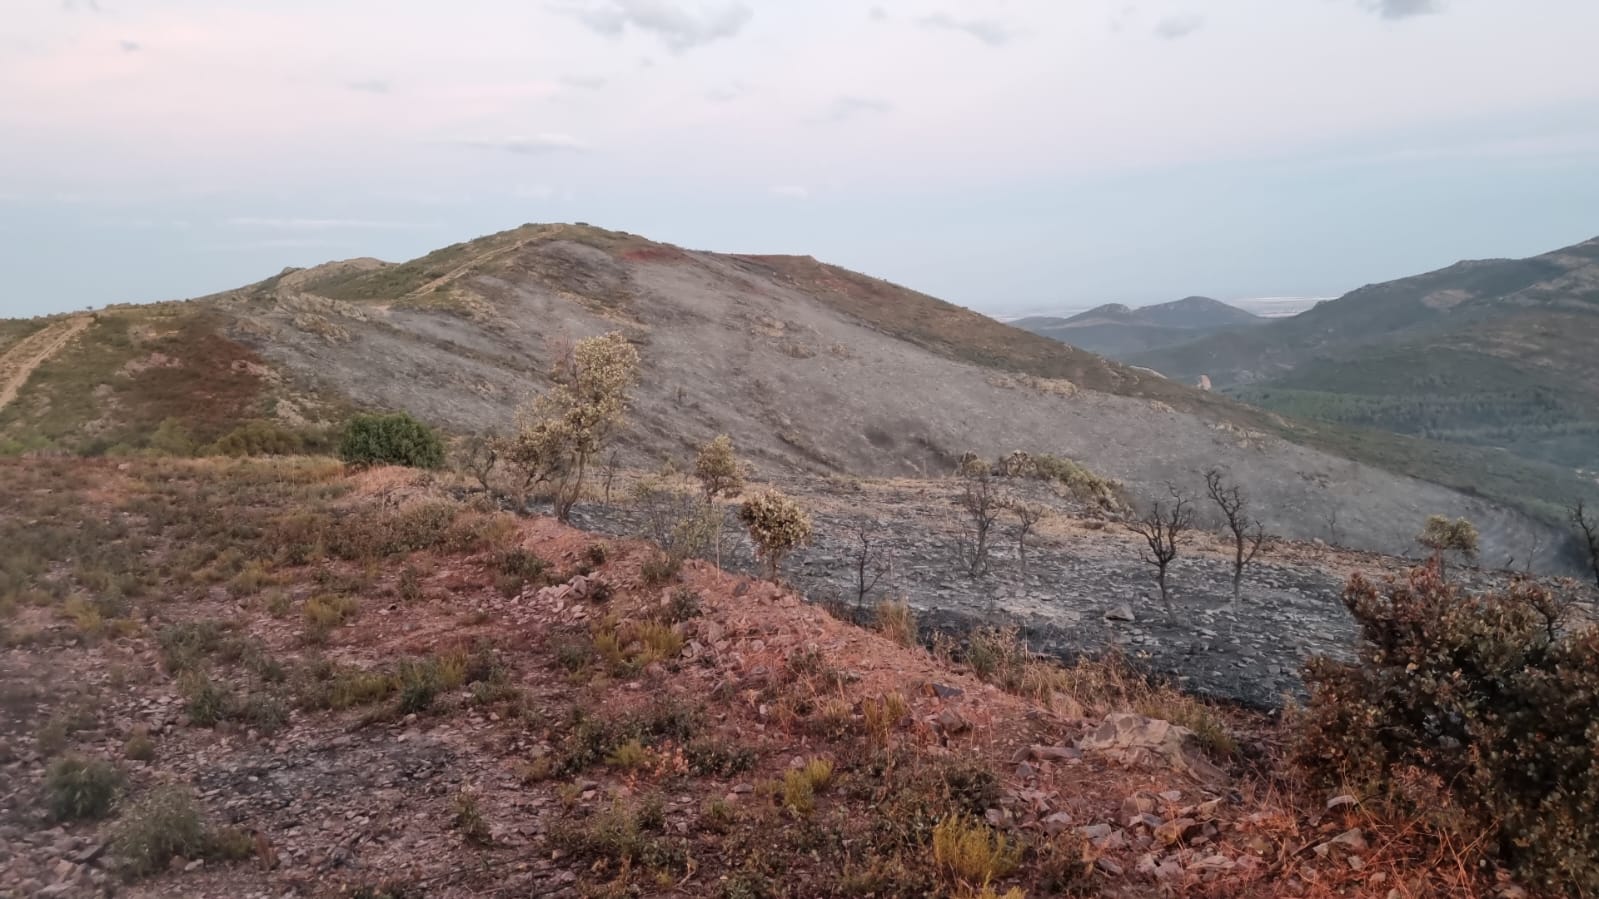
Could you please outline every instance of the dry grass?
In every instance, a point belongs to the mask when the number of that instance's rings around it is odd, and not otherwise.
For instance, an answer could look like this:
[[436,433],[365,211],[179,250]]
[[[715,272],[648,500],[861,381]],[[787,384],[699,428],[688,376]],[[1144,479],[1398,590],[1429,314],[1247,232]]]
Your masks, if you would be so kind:
[[875,611],[876,626],[879,633],[902,646],[910,647],[916,645],[918,637],[918,631],[914,613],[904,600],[884,601],[878,604]]
[[968,891],[987,890],[995,880],[1006,876],[1015,870],[1020,860],[1020,852],[1005,837],[981,821],[966,816],[950,815],[935,825],[932,836],[932,861],[942,876],[955,888]]
[[[1219,831],[1202,851],[1260,858],[1258,867],[1209,881],[1187,873],[1166,884],[1176,896],[1370,895],[1374,873],[1403,896],[1488,895],[1477,846],[1439,842],[1404,811],[1363,806],[1327,811],[1326,797],[1286,777],[1270,756],[1280,737],[1266,720],[1220,710],[1146,679],[1115,655],[1064,667],[1030,653],[1013,631],[978,634],[962,654],[974,673],[1005,690],[994,693],[890,626],[883,635],[859,631],[765,584],[733,596],[740,580],[699,565],[685,567],[677,591],[640,587],[645,548],[618,541],[593,554],[594,537],[442,500],[413,474],[378,471],[350,477],[320,460],[135,461],[125,472],[103,463],[0,462],[15,488],[0,501],[0,559],[0,589],[15,592],[17,616],[46,635],[16,652],[38,660],[113,653],[123,663],[159,649],[165,665],[119,690],[183,691],[191,721],[240,725],[214,737],[248,745],[277,720],[296,744],[339,734],[385,746],[383,729],[460,732],[449,776],[401,788],[426,791],[435,823],[458,822],[435,872],[442,891],[485,892],[505,885],[464,860],[506,850],[489,842],[491,817],[534,800],[558,816],[536,853],[577,876],[573,891],[586,894],[862,895],[1043,896],[1148,886],[1136,873],[1111,883],[1091,867],[1102,851],[1062,834],[1046,836],[1042,815],[1069,808],[1073,825],[1119,821],[1122,800],[1141,790],[1191,789],[1182,776],[1151,768],[1125,769],[1092,755],[1078,764],[1036,760],[1029,747],[1071,745],[1092,717],[1127,708],[1192,727],[1220,754],[1234,751],[1234,720],[1250,738],[1259,780],[1232,766],[1239,801],[1217,809]],[[56,697],[21,720],[51,755],[121,742],[135,786],[166,778],[194,754],[184,731],[109,732],[105,696]],[[135,870],[159,873],[173,854],[215,860],[247,851],[237,832],[208,828],[192,796],[149,803],[133,789],[113,847]],[[515,602],[516,638],[494,583],[513,547],[563,565],[590,565],[615,589],[608,603],[555,610]],[[151,885],[165,893],[200,889],[191,878],[213,876],[258,892],[282,892],[277,869],[240,866],[218,873],[210,860],[202,871]],[[1352,826],[1367,835],[1362,870],[1313,849]],[[282,839],[282,819],[241,797],[220,797],[231,814]],[[957,735],[930,723],[944,707],[958,708],[973,726]],[[317,620],[336,631],[326,647],[307,648],[297,637]],[[104,624],[96,643],[79,642],[77,617],[95,610]],[[1143,849],[1104,850],[1131,872]],[[342,821],[340,797],[320,797],[317,812]],[[305,554],[279,553],[283,535],[304,539]],[[138,633],[117,634],[110,621],[149,621]],[[683,658],[687,639],[723,647]],[[1020,780],[1017,757],[1034,758],[1029,782]],[[1005,797],[1037,789],[1039,807]],[[959,687],[954,697],[928,692],[930,682]],[[341,598],[370,597],[359,617]],[[120,596],[107,606],[90,584]]]

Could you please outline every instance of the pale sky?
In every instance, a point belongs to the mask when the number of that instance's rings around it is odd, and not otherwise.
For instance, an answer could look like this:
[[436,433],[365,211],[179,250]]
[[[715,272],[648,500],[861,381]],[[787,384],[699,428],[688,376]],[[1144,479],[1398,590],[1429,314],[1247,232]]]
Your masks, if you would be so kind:
[[369,255],[396,261],[523,222],[585,221],[703,250],[806,253],[993,313],[1215,296],[1321,296],[1475,257],[1530,255],[1599,235],[1599,8],[1595,0],[891,0],[255,0],[4,0],[0,47],[0,315],[29,315],[110,303],[196,296],[330,259]]

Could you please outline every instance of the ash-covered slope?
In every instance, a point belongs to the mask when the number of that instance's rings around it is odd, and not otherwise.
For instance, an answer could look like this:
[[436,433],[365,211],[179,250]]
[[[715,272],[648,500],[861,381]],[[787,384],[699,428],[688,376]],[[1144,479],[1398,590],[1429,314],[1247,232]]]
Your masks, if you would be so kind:
[[[1489,562],[1526,554],[1536,542],[1550,560],[1557,541],[1546,527],[1500,505],[1287,442],[1270,434],[1271,418],[1217,397],[1077,351],[915,292],[800,257],[741,257],[689,251],[587,226],[527,226],[394,266],[364,261],[290,272],[238,291],[189,303],[108,310],[22,401],[0,415],[0,436],[30,440],[29,427],[49,423],[57,446],[114,433],[134,445],[174,418],[201,439],[213,439],[231,416],[334,420],[352,406],[405,409],[456,432],[507,430],[517,407],[545,385],[542,375],[559,344],[609,330],[623,330],[638,344],[645,365],[625,449],[636,463],[682,455],[716,433],[728,433],[769,475],[788,470],[882,475],[948,472],[964,450],[992,456],[1015,450],[1064,454],[1149,494],[1172,482],[1196,491],[1206,468],[1222,465],[1251,490],[1270,529],[1301,538],[1337,536],[1362,547],[1403,552],[1428,514],[1466,515],[1480,524]],[[77,408],[78,430],[64,424],[65,407]],[[136,415],[142,430],[117,424]]]

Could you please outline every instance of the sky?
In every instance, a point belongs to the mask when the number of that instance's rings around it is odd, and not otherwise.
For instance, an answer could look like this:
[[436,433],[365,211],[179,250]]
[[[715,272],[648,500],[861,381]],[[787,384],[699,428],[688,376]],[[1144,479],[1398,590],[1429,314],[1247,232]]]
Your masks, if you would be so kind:
[[1599,235],[1599,4],[1589,0],[807,0],[5,0],[0,52],[0,316],[27,316],[115,303],[199,296],[330,259],[369,256],[395,260],[527,222],[584,221],[698,249],[808,254],[997,315],[1184,297],[1324,296],[1472,258],[1530,256]]

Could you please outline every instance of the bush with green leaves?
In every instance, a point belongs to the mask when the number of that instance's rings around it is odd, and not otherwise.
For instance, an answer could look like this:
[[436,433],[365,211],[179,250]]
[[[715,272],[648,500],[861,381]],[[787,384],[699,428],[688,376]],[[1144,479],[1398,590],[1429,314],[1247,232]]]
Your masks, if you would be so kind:
[[57,758],[47,767],[45,783],[50,812],[58,820],[97,819],[108,813],[123,783],[123,777],[116,767],[104,759],[90,758],[74,754]]
[[1312,697],[1300,720],[1296,760],[1330,788],[1353,788],[1422,820],[1438,838],[1494,856],[1526,883],[1543,885],[1557,895],[1599,895],[1599,692],[1599,627],[1574,625],[1566,616],[1566,604],[1544,587],[1524,580],[1499,591],[1472,596],[1444,580],[1437,566],[1432,564],[1381,586],[1357,575],[1345,588],[1344,603],[1359,625],[1362,645],[1357,663],[1314,659],[1305,670]]
[[345,462],[357,465],[398,465],[435,470],[443,465],[445,457],[444,443],[433,429],[405,413],[358,415],[345,428],[339,446],[339,455]]
[[208,450],[211,454],[238,457],[279,456],[300,455],[326,447],[316,445],[326,441],[309,440],[306,433],[269,420],[254,419],[244,422],[217,440]]

